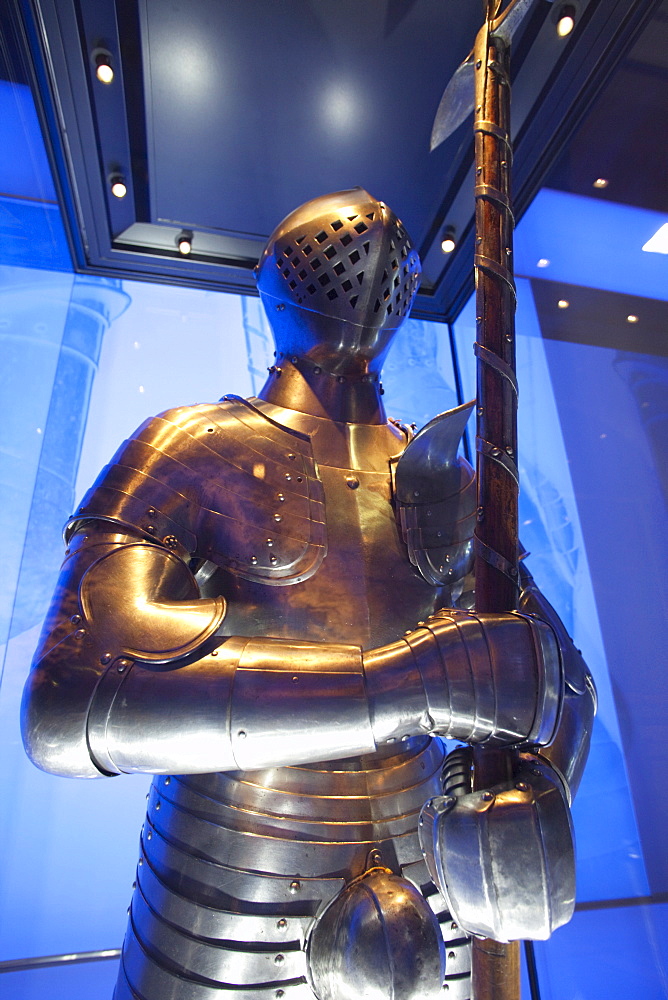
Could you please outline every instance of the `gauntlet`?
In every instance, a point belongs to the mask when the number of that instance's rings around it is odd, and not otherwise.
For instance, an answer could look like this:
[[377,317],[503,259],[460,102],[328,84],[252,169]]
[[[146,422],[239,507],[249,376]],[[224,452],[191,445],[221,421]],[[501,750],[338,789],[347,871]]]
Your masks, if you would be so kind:
[[526,752],[512,754],[512,772],[507,781],[489,789],[473,791],[472,752],[463,747],[448,755],[444,771],[444,794],[429,801],[423,809],[420,822],[420,841],[432,878],[450,902],[453,915],[467,932],[504,941],[519,939],[545,939],[572,916],[575,897],[575,855],[569,806],[578,788],[588,754],[596,706],[596,692],[590,672],[551,605],[540,592],[522,563],[520,608],[534,620],[548,623],[558,643],[563,670],[563,697],[555,731],[545,746],[532,745],[532,736],[527,741]]
[[513,754],[513,773],[508,781],[481,792],[471,790],[471,752],[468,748],[455,751],[446,759],[445,795],[428,800],[420,815],[420,841],[431,877],[447,899],[453,917],[467,932],[499,941],[522,939],[545,939],[572,917],[575,897],[575,870],[572,826],[565,790],[557,773],[545,762],[530,754]]

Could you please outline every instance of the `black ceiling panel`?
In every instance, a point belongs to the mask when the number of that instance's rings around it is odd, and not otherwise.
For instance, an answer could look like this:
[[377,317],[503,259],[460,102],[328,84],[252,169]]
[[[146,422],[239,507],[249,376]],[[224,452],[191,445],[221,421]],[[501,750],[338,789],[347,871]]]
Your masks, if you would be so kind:
[[[663,0],[646,28],[613,74],[555,163],[547,178],[548,186],[575,193],[661,212],[668,212],[668,129],[665,124],[668,113],[668,0]],[[608,182],[604,188],[593,189],[593,183],[599,177]]]
[[542,334],[546,338],[668,358],[668,302],[622,293],[532,278],[531,284]]

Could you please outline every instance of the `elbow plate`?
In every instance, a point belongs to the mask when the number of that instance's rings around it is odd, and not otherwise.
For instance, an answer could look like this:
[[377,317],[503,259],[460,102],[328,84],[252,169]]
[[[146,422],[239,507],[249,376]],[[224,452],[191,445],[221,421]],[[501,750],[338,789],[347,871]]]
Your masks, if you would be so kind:
[[[176,555],[155,545],[140,542],[113,549],[91,565],[82,578],[79,590],[79,601],[84,625],[87,629],[100,663],[108,666],[98,683],[89,707],[87,723],[87,743],[98,768],[109,774],[136,769],[110,753],[111,745],[115,743],[113,722],[117,697],[134,661],[148,665],[173,663],[196,652],[215,634],[224,617],[226,606],[224,598],[200,599],[198,587],[190,571]],[[131,710],[131,725],[122,724],[120,746],[131,745],[131,759],[143,760],[136,744],[137,733],[145,737],[148,715],[144,710],[137,719]],[[129,699],[140,707],[144,699]]]
[[49,772],[71,777],[95,777],[118,770],[102,764],[91,748],[100,713],[100,703],[110,702],[133,661],[162,665],[186,656],[215,634],[225,614],[224,599],[199,599],[197,585],[187,566],[172,553],[154,544],[134,541],[127,535],[93,532],[75,537],[66,559],[23,697],[22,728],[26,752],[37,766]]
[[559,774],[563,781],[570,801],[574,797],[580,783],[588,755],[594,720],[597,708],[597,696],[594,681],[581,653],[575,646],[555,610],[536,586],[525,565],[521,562],[520,571],[523,587],[520,597],[520,609],[549,623],[558,640],[564,671],[564,689],[563,706],[555,733],[539,753]]
[[192,573],[176,555],[158,546],[138,542],[111,550],[91,565],[82,578],[79,591],[80,606],[84,624],[107,661],[118,656],[146,661],[167,663],[192,653],[216,633],[225,615],[226,603],[223,597],[202,599]]

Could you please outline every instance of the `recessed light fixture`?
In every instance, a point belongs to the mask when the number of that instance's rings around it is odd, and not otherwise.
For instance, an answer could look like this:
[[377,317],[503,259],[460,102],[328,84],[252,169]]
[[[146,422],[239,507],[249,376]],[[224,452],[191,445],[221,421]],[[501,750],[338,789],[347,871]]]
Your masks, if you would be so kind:
[[176,242],[180,253],[185,256],[189,255],[192,248],[193,232],[189,230],[182,230],[176,238]]
[[609,183],[608,179],[598,177],[593,183],[593,187],[599,189],[603,189],[607,187]]
[[453,226],[447,226],[444,233],[444,238],[441,244],[441,249],[444,254],[449,254],[456,248],[455,229]]
[[639,317],[638,316],[633,314],[629,314],[626,318],[627,318],[627,322],[634,324],[638,322]]
[[650,239],[643,245],[642,250],[649,252],[668,254],[668,223],[664,223]]
[[570,304],[568,300],[563,299],[559,299],[561,300],[558,300],[557,305],[559,309],[564,309],[568,308]]
[[104,84],[111,84],[114,78],[114,72],[111,53],[104,49],[96,49],[92,54],[95,67],[95,73],[98,80]]
[[537,267],[541,268],[545,268],[549,266],[550,262],[549,259],[543,258],[542,258],[537,261]]
[[127,186],[124,177],[121,175],[115,174],[110,177],[109,180],[111,192],[116,198],[121,199],[125,197],[127,193]]
[[564,4],[560,10],[558,16],[556,28],[558,36],[562,38],[566,37],[572,32],[575,25],[575,20],[576,14],[575,7],[571,4]]

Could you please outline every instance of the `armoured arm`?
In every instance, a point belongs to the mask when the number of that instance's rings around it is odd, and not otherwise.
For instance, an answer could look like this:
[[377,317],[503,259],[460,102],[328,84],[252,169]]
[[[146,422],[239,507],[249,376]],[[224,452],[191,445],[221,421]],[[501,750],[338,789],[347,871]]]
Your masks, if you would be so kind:
[[472,742],[550,742],[561,698],[560,660],[552,628],[522,615],[478,616],[461,612],[441,612],[396,643],[365,652],[352,645],[221,636],[225,607],[223,599],[202,599],[186,563],[166,548],[130,535],[118,534],[99,521],[73,537],[24,697],[24,740],[36,765],[59,774],[91,777],[122,772],[194,773],[310,762],[372,752],[380,745],[405,737],[436,732]]
[[[217,636],[226,611],[223,598],[201,599],[194,578],[181,558],[164,548],[130,535],[114,533],[99,522],[73,537],[24,694],[23,717],[24,742],[30,758],[43,769],[68,776],[89,777],[135,771],[158,773],[198,773],[271,763],[321,759],[332,751],[337,756],[374,749],[364,694],[360,648]],[[245,751],[247,731],[255,736],[250,754]]]
[[578,789],[588,756],[592,730],[597,704],[596,691],[592,676],[580,652],[574,645],[558,615],[537,587],[526,567],[522,562],[520,569],[522,588],[519,604],[522,613],[537,616],[551,625],[558,640],[564,665],[564,698],[558,726],[552,739],[548,745],[535,750],[558,773],[570,805]]
[[420,840],[433,879],[449,900],[453,914],[465,930],[502,941],[521,939],[544,939],[571,918],[575,899],[575,857],[569,806],[578,787],[587,758],[596,706],[596,693],[591,675],[553,608],[535,586],[533,579],[523,566],[520,609],[550,623],[559,642],[564,670],[564,697],[556,731],[546,746],[527,745],[509,755],[507,780],[491,788],[473,791],[473,762],[470,748],[460,748],[449,755],[444,773],[444,794],[428,802],[421,815]]

